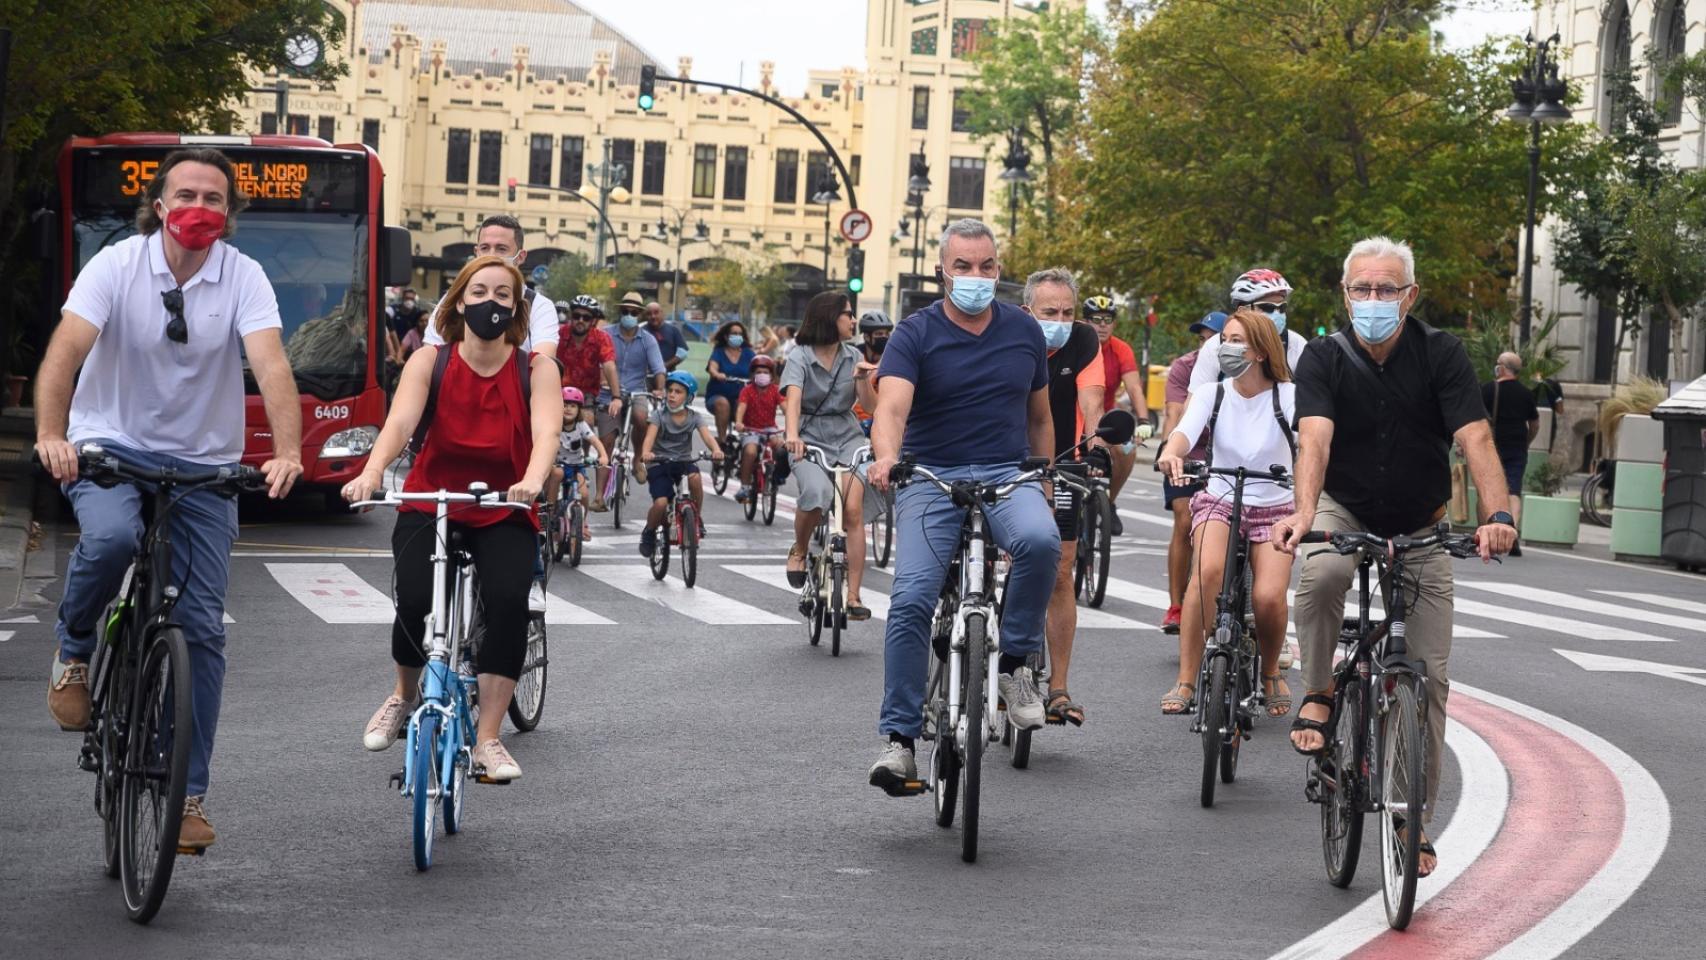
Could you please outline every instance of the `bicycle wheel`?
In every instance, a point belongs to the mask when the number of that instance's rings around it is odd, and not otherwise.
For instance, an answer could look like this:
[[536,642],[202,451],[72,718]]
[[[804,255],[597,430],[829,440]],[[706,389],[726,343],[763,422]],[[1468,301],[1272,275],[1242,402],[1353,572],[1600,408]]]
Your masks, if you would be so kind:
[[767,526],[772,525],[775,518],[779,493],[777,480],[771,475],[766,477],[762,508],[762,521]]
[[1091,514],[1087,511],[1081,519],[1080,533],[1074,558],[1073,579],[1073,588],[1075,597],[1083,597],[1087,596],[1086,585],[1089,580],[1091,545],[1090,534]]
[[846,621],[846,605],[844,584],[846,571],[840,562],[832,564],[829,601],[825,615],[828,620],[831,634],[831,656],[839,657],[842,634]]
[[764,496],[768,489],[768,484],[765,469],[760,465],[755,468],[753,478],[754,482],[748,492],[748,496],[742,506],[745,519],[750,522],[757,516],[760,499]]
[[1200,802],[1203,807],[1213,807],[1221,753],[1224,745],[1223,731],[1231,721],[1228,710],[1230,677],[1226,657],[1218,656],[1210,662],[1207,685],[1200,695],[1204,697],[1201,734],[1203,756],[1200,791]]
[[163,901],[177,856],[193,730],[189,654],[180,630],[172,625],[158,631],[146,648],[136,674],[126,739],[125,761],[120,777],[120,877],[129,918],[144,924],[154,916]]
[[696,582],[698,535],[698,520],[696,511],[691,505],[682,507],[680,514],[681,536],[680,550],[681,554],[683,581],[687,587],[692,588]]
[[1085,599],[1091,608],[1101,608],[1105,599],[1111,554],[1113,508],[1106,494],[1098,489],[1092,499],[1092,508],[1086,514],[1086,519],[1094,518],[1090,541],[1091,549],[1086,568]]
[[532,615],[528,621],[526,650],[523,666],[507,711],[509,719],[518,731],[529,732],[536,728],[541,717],[546,692],[548,653],[545,621],[543,615]]
[[670,544],[669,529],[667,525],[658,529],[655,549],[649,561],[651,571],[655,579],[660,581],[664,579],[667,574],[669,563],[669,548]]
[[818,555],[808,555],[807,578],[802,598],[802,612],[806,617],[807,632],[809,643],[813,646],[819,645],[822,633],[824,616],[824,604],[822,598],[821,579]]
[[[1028,767],[1032,739],[1033,729],[1016,730],[1013,734],[1011,766],[1016,769],[1024,769]],[[1011,721],[1007,722],[1011,727]]]
[[1232,674],[1232,689],[1228,701],[1228,734],[1224,737],[1219,763],[1220,781],[1225,784],[1234,783],[1245,726],[1245,719],[1242,706],[1251,690],[1249,667],[1253,661],[1241,658],[1239,669]]
[[[547,537],[548,552],[547,559],[549,563],[560,562],[566,554],[566,538],[564,528],[564,513],[561,500],[546,513],[544,526]],[[566,495],[560,491],[560,496]]]
[[870,525],[871,529],[872,556],[877,567],[886,569],[891,558],[893,539],[893,505],[885,499],[883,510],[874,512]]
[[[455,835],[461,831],[464,806],[464,787],[469,773],[468,769],[471,759],[465,746],[459,745],[447,763],[442,753],[440,763],[447,768],[448,784],[441,780],[441,795],[447,795],[448,802],[443,803],[442,814],[446,835]],[[444,750],[448,754],[450,738],[446,732]]]
[[[962,860],[967,863],[976,862],[982,752],[987,739],[985,692],[987,677],[987,626],[982,614],[974,613],[967,616],[965,630],[964,704],[967,729],[961,762],[963,779],[961,801]],[[947,731],[948,736],[952,740],[952,731]]]
[[1380,720],[1379,755],[1381,774],[1381,814],[1382,888],[1389,927],[1403,931],[1411,920],[1414,904],[1426,794],[1425,753],[1426,747],[1415,677],[1406,674],[1391,678],[1390,700]]
[[1610,526],[1612,514],[1611,497],[1604,492],[1603,473],[1596,472],[1590,476],[1581,489],[1580,496],[1583,516],[1592,523],[1601,526]]
[[[111,643],[97,643],[89,668],[90,688],[94,692],[93,737],[85,740],[85,751],[92,743],[98,752],[95,765],[96,783],[95,806],[103,825],[103,870],[110,879],[120,876],[120,817],[119,813],[120,777],[123,763],[127,710],[123,704],[129,689],[128,671],[124,666],[126,658]],[[129,642],[121,636],[117,642],[122,645]],[[110,620],[110,613],[101,622]]]
[[619,530],[622,526],[622,508],[626,498],[627,479],[628,479],[626,463],[614,464],[612,468],[616,475],[609,504],[613,519],[613,526]]
[[1363,726],[1362,687],[1359,682],[1341,686],[1334,705],[1334,722],[1327,732],[1326,754],[1321,763],[1328,768],[1318,774],[1321,790],[1321,822],[1324,860],[1329,882],[1340,888],[1348,887],[1355,875],[1361,851],[1364,816],[1361,793],[1359,732]]
[[430,710],[423,713],[413,745],[413,781],[410,785],[413,801],[413,851],[415,865],[418,871],[425,871],[432,866],[432,851],[441,799],[437,727],[438,715]]
[[577,501],[571,505],[568,516],[569,527],[566,538],[568,559],[571,567],[579,567],[582,558],[584,547],[583,535],[586,529],[586,506]]
[[[730,474],[726,466],[733,458],[725,456],[723,462],[712,464],[711,477],[715,493],[720,496],[727,490]],[[727,443],[726,436],[722,442]],[[729,447],[722,448],[727,451]]]

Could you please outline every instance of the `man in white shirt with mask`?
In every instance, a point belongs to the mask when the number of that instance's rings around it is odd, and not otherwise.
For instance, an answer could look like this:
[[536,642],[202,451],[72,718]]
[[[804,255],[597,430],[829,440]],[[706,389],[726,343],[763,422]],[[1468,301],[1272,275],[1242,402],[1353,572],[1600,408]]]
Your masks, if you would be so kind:
[[[505,214],[496,214],[483,219],[477,234],[474,256],[501,256],[519,269],[526,259],[523,228],[515,217]],[[542,354],[554,360],[559,336],[558,319],[554,303],[536,289],[528,288],[525,294],[529,318],[529,337],[523,344],[523,349],[534,354]],[[445,343],[438,330],[436,316],[423,339],[426,345],[441,346]]]

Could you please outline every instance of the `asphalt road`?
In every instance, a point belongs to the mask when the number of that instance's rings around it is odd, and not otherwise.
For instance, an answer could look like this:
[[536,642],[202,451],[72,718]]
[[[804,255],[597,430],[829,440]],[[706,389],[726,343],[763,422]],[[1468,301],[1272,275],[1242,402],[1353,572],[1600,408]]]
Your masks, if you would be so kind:
[[[390,591],[389,516],[324,516],[316,499],[276,507],[248,504],[228,601],[230,666],[208,810],[221,838],[206,857],[181,861],[163,911],[146,929],[126,922],[117,885],[101,876],[91,777],[75,768],[77,738],[53,728],[43,705],[54,609],[45,604],[4,612],[0,626],[0,726],[12,772],[0,785],[0,957],[382,957],[473,952],[546,957],[1269,957],[1312,936],[1380,892],[1373,839],[1349,891],[1325,883],[1316,808],[1302,799],[1304,764],[1285,744],[1278,723],[1262,722],[1214,810],[1197,805],[1198,740],[1156,707],[1175,671],[1176,641],[1157,632],[1166,530],[1156,487],[1140,476],[1119,506],[1128,513],[1102,622],[1081,628],[1071,684],[1090,722],[1039,732],[1029,770],[1012,770],[995,746],[986,765],[982,854],[974,866],[958,860],[959,832],[935,827],[928,798],[892,799],[867,785],[882,677],[881,620],[853,625],[840,659],[809,645],[779,581],[787,517],[771,529],[745,522],[733,502],[712,497],[697,589],[652,585],[629,531],[615,535],[602,515],[584,569],[556,571],[547,708],[537,732],[505,735],[526,776],[510,787],[470,787],[465,833],[439,841],[433,870],[417,874],[409,856],[409,808],[386,783],[403,756],[364,752],[360,730],[389,687],[388,627],[372,599]],[[1628,897],[1596,927],[1506,956],[1698,958],[1706,851],[1696,806],[1706,775],[1687,739],[1706,717],[1706,579],[1534,550],[1502,567],[1459,564],[1459,620],[1452,679],[1592,732],[1650,775],[1660,792],[1572,809],[1574,767],[1519,755],[1529,729],[1482,721],[1506,765],[1466,786],[1458,757],[1448,757],[1437,826],[1455,817],[1460,797],[1504,793],[1505,808],[1468,810],[1497,832],[1468,871],[1420,914],[1416,933],[1378,939],[1366,949],[1388,956],[1488,956],[1487,920],[1536,910],[1547,882],[1594,874],[1607,882],[1559,909],[1560,918]],[[1648,849],[1655,868],[1601,870],[1608,850]],[[1339,957],[1377,931],[1364,926],[1329,936]],[[61,570],[75,532],[49,528]],[[888,573],[872,572],[868,593],[889,593]],[[1629,658],[1681,669],[1646,673]]]

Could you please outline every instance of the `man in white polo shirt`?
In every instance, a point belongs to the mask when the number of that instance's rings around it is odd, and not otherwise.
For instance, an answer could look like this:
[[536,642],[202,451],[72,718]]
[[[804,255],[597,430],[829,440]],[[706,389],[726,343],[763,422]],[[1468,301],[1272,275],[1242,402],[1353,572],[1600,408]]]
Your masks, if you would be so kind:
[[[125,463],[148,469],[178,468],[197,472],[239,461],[244,447],[243,352],[262,392],[274,445],[274,457],[262,466],[272,498],[285,497],[300,473],[300,399],[283,347],[279,312],[272,288],[259,265],[224,242],[243,203],[230,160],[212,149],[185,149],[164,158],[136,216],[139,234],[99,251],[77,277],[37,376],[37,453],[73,505],[82,533],[69,561],[56,626],[58,642],[48,697],[50,712],[64,730],[82,730],[89,722],[88,666],[102,609],[116,595],[143,533],[141,490],[127,484],[105,489],[78,477],[75,444],[92,441]],[[215,840],[203,807],[225,671],[223,613],[231,548],[238,530],[236,501],[204,489],[182,496],[171,520],[175,579],[184,589],[175,611],[191,653],[194,729],[180,846],[200,850]]]
[[[497,214],[484,218],[477,233],[474,256],[497,256],[508,260],[519,270],[526,259],[523,228],[515,217],[505,214]],[[541,354],[554,360],[560,335],[558,318],[553,302],[534,288],[527,288],[525,298],[528,305],[529,337],[523,344],[523,350],[535,354]],[[444,342],[435,316],[422,341],[427,345],[442,346]],[[445,303],[440,303],[440,309],[452,309]]]

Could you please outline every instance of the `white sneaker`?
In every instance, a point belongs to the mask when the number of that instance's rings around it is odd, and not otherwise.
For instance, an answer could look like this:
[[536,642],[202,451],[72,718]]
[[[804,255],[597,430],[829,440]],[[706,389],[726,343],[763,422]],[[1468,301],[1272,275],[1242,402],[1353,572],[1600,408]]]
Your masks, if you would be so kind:
[[1005,703],[1008,716],[1018,730],[1035,729],[1043,726],[1045,718],[1043,702],[1033,679],[1031,670],[1027,667],[1019,667],[1011,674],[998,674],[998,687],[1001,698]]
[[542,614],[546,612],[546,600],[543,586],[535,581],[530,587],[528,598],[529,612],[533,614]]
[[367,750],[376,752],[386,750],[398,737],[403,727],[416,708],[416,702],[407,702],[395,695],[390,695],[371,718],[364,732],[363,743]]
[[899,743],[889,741],[884,743],[881,753],[869,772],[869,782],[874,786],[888,790],[899,787],[907,781],[913,781],[917,779],[914,751]]
[[508,781],[519,779],[521,775],[521,769],[499,740],[491,739],[476,746],[472,753],[472,761],[475,766],[484,768],[486,779],[498,781]]
[[1277,667],[1281,672],[1291,670],[1295,660],[1294,645],[1288,640],[1282,644],[1282,648],[1277,661]]

